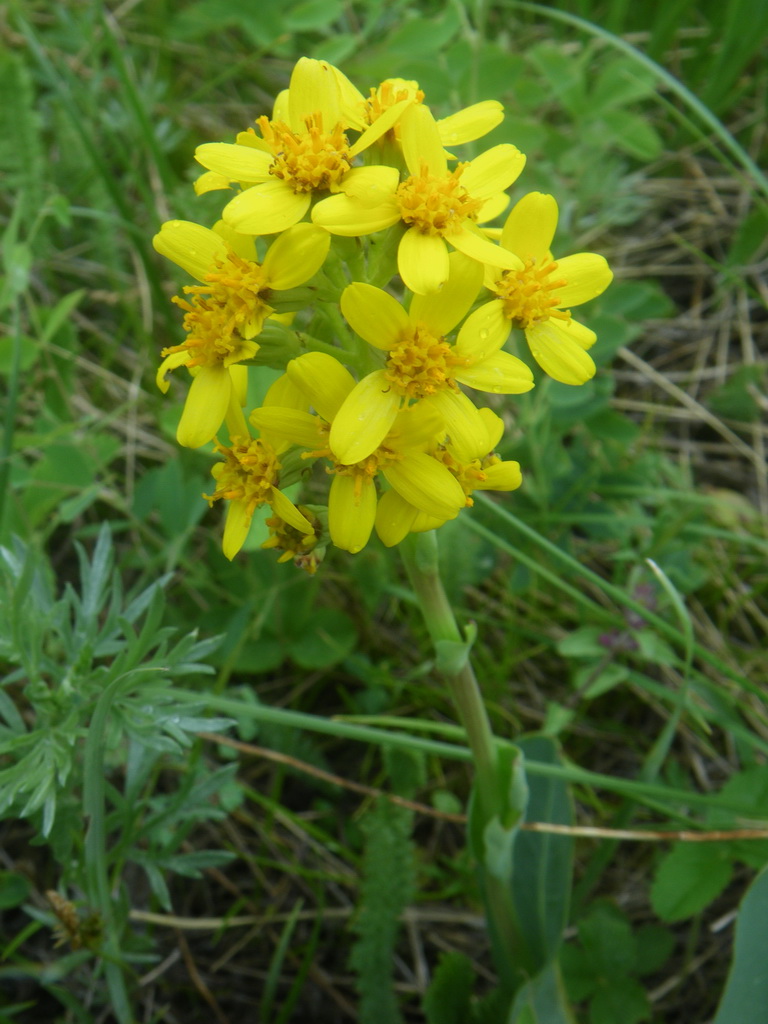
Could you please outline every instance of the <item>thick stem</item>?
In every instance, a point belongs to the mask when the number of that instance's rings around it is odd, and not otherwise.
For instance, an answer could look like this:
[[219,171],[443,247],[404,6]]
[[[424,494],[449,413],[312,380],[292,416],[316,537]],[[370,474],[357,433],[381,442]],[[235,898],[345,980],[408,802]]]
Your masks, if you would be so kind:
[[[472,750],[477,774],[477,793],[484,821],[493,814],[495,800],[497,755],[492,731],[476,677],[467,653],[463,657],[445,658],[440,667]],[[457,653],[466,643],[457,624],[443,587],[439,571],[436,539],[434,533],[411,534],[400,546],[403,559],[410,581],[417,598],[431,638],[439,654],[443,645],[455,645]]]
[[[434,533],[411,534],[400,546],[404,563],[436,651],[438,667],[447,685],[472,751],[476,772],[475,798],[482,832],[495,815],[502,815],[505,801],[501,793],[502,782],[497,749],[483,699],[469,657],[469,641],[462,636],[444,590],[439,571],[437,543]],[[506,881],[500,880],[480,853],[482,880],[490,930],[502,985],[513,991],[519,982],[515,967],[522,962],[523,947],[509,888],[511,877]]]

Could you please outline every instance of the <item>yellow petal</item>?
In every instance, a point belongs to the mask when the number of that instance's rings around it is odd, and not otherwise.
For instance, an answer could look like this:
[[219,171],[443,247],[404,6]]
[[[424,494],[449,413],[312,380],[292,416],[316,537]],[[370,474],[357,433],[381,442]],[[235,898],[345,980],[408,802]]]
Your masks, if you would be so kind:
[[426,532],[437,529],[443,525],[445,520],[429,516],[425,513],[418,511],[411,527],[411,532]]
[[299,531],[305,534],[309,534],[313,532],[313,527],[309,522],[284,493],[277,488],[273,486],[271,492],[269,501],[272,507],[279,517]]
[[271,234],[283,231],[300,221],[309,208],[311,200],[310,193],[295,193],[289,185],[281,180],[271,180],[248,189],[238,195],[224,208],[223,215],[224,220],[238,231],[245,234],[262,235]]
[[[477,223],[482,225],[500,216],[506,209],[509,204],[510,199],[506,192],[500,192],[491,197],[484,202],[477,215]],[[492,237],[498,237],[500,233],[500,229],[496,228],[485,228],[484,231]]]
[[329,444],[339,462],[346,465],[354,464],[366,458],[378,448],[392,427],[402,400],[386,379],[384,370],[372,372],[363,378],[349,394],[334,418],[329,437]]
[[464,490],[445,465],[426,453],[416,452],[409,454],[399,461],[387,463],[382,467],[382,473],[393,488],[409,503],[417,509],[437,518],[444,519],[454,518],[467,501]]
[[357,237],[373,233],[391,226],[400,220],[400,212],[393,195],[375,205],[370,205],[365,201],[342,194],[337,194],[322,200],[312,208],[312,221],[333,234],[348,237]]
[[418,449],[426,451],[432,449],[444,439],[446,431],[444,422],[437,409],[424,402],[418,402],[408,407],[400,410],[386,440],[387,448],[397,452]]
[[344,194],[350,198],[357,200],[366,207],[373,207],[388,203],[393,208],[393,197],[399,184],[399,173],[397,168],[377,165],[352,168],[344,177],[341,186]]
[[511,211],[502,230],[501,241],[502,246],[523,258],[532,258],[539,262],[546,257],[551,247],[558,221],[558,206],[553,196],[536,192],[528,194],[518,201]]
[[297,223],[277,237],[270,246],[262,265],[271,288],[284,290],[296,287],[308,281],[323,265],[330,246],[330,235],[322,228],[310,223]]
[[225,143],[207,143],[197,147],[194,156],[196,161],[207,169],[227,177],[231,181],[257,182],[269,180],[269,169],[274,158],[271,154],[248,146]]
[[277,93],[273,106],[272,117],[272,121],[279,121],[289,125],[290,120],[289,105],[289,89],[283,89]]
[[[293,382],[286,372],[272,383],[268,389],[263,401],[263,406],[275,406],[303,411],[307,411],[309,405],[306,394]],[[353,380],[350,387],[354,384]]]
[[523,265],[521,260],[514,254],[496,245],[479,233],[470,229],[463,225],[459,230],[451,234],[448,239],[455,248],[479,262],[506,269],[522,269]]
[[455,355],[469,360],[472,364],[483,361],[502,347],[509,336],[511,329],[510,320],[505,316],[502,299],[494,299],[475,310],[467,319],[459,332],[454,350]]
[[306,133],[306,118],[317,112],[322,113],[323,131],[330,132],[342,119],[341,93],[336,75],[336,70],[326,61],[303,57],[297,61],[291,76],[288,93],[289,123],[294,132]]
[[202,366],[192,380],[176,435],[178,443],[184,447],[197,448],[212,440],[224,421],[229,404],[232,387],[230,371],[222,366]]
[[425,165],[431,174],[439,177],[447,174],[447,162],[437,125],[428,107],[423,104],[415,104],[408,107],[402,115],[400,121],[401,143],[406,164],[411,175],[418,175]]
[[390,107],[368,127],[350,149],[350,155],[354,156],[363,151],[375,142],[396,124],[407,107],[411,105],[412,101],[407,99],[394,104]]
[[484,454],[488,454],[494,450],[498,444],[503,434],[504,428],[503,420],[495,413],[487,407],[481,407],[479,412],[485,424],[488,434],[486,450]]
[[411,323],[408,314],[399,302],[386,291],[365,283],[355,282],[346,287],[340,299],[341,311],[351,328],[368,343],[384,351],[389,351],[397,345],[403,333],[409,328]]
[[568,336],[585,350],[591,348],[597,340],[597,336],[595,332],[579,322],[572,319],[568,322]]
[[557,276],[566,280],[567,284],[557,291],[558,302],[562,308],[579,305],[599,295],[606,289],[613,279],[613,274],[604,257],[593,253],[582,253],[562,258],[557,261]]
[[335,358],[325,353],[311,352],[289,361],[287,368],[287,374],[293,384],[303,391],[311,405],[326,422],[331,422],[348,395],[355,386],[355,380],[346,368]]
[[191,357],[189,349],[181,349],[183,350],[171,353],[164,358],[156,374],[156,384],[163,394],[167,393],[170,385],[167,375],[169,372],[188,362]]
[[252,516],[248,514],[247,503],[243,501],[230,501],[227,511],[222,547],[225,557],[231,561],[241,549],[247,538],[251,526]]
[[509,491],[517,489],[522,484],[522,477],[519,463],[515,461],[503,461],[484,468],[484,472],[486,479],[475,486],[475,490],[486,490]]
[[223,259],[227,256],[228,248],[224,240],[212,230],[190,221],[174,220],[163,224],[159,233],[153,237],[153,246],[157,252],[169,259],[199,281],[204,281],[206,276],[214,269],[215,258]]
[[283,442],[288,442],[312,450],[322,449],[326,443],[319,429],[318,417],[308,412],[274,406],[270,407],[263,407],[251,411],[250,422],[263,434]]
[[421,401],[433,406],[444,419],[451,446],[460,462],[468,462],[482,454],[487,454],[487,430],[479,411],[464,393],[445,390]]
[[488,199],[500,192],[504,192],[517,178],[525,167],[526,157],[512,144],[501,144],[491,148],[472,160],[462,173],[461,183],[474,198]]
[[237,145],[245,146],[263,151],[271,154],[272,151],[268,143],[251,128],[247,130],[237,133],[236,138]]
[[229,248],[239,256],[252,262],[258,262],[258,256],[253,237],[249,235],[240,234],[222,220],[218,220],[214,225],[212,230],[223,239]]
[[336,78],[340,93],[343,119],[345,125],[362,132],[366,126],[363,116],[365,105],[365,97],[339,69],[329,65]]
[[449,274],[448,250],[442,237],[423,233],[416,227],[410,227],[400,240],[398,251],[398,269],[401,277],[407,288],[417,294],[429,294],[439,291],[447,281]]
[[375,485],[372,480],[364,481],[359,494],[355,494],[355,478],[350,476],[336,474],[332,482],[329,495],[329,531],[333,542],[337,547],[355,554],[367,545],[375,521],[377,500]]
[[406,537],[417,514],[417,509],[408,502],[395,490],[388,490],[379,499],[376,513],[375,526],[377,534],[386,547],[391,547],[399,543]]
[[493,354],[486,359],[456,372],[456,379],[460,382],[476,389],[495,394],[517,394],[524,393],[532,389],[534,385],[532,372],[524,362],[511,354],[501,351]]
[[485,135],[504,120],[504,109],[502,104],[494,100],[479,102],[437,121],[438,132],[443,145],[449,147],[478,139]]
[[220,190],[231,189],[230,179],[228,176],[212,171],[206,171],[196,179],[193,183],[194,190],[196,195],[201,195],[214,190]]
[[596,368],[592,359],[572,335],[567,326],[562,326],[556,320],[550,319],[526,329],[525,334],[532,354],[536,361],[549,376],[562,383],[573,385],[583,384],[593,376]]
[[446,335],[466,315],[481,288],[483,279],[483,269],[481,264],[459,252],[452,252],[449,256],[450,271],[446,285],[440,292],[424,295],[418,294],[414,295],[409,312],[412,321],[419,321],[427,324],[437,336]]

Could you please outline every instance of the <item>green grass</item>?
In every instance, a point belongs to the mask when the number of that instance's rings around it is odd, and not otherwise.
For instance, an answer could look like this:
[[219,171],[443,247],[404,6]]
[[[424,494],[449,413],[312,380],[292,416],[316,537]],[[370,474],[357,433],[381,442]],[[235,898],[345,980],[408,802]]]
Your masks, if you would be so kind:
[[[741,30],[748,3],[512,3],[271,3],[251,8],[224,0],[130,6],[74,1],[9,3],[0,68],[0,258],[0,419],[0,660],[5,678],[0,694],[0,905],[3,909],[0,1020],[35,1021],[373,1020],[377,1005],[392,1020],[439,1022],[437,991],[464,977],[493,1018],[493,967],[473,870],[456,817],[468,798],[470,752],[431,661],[429,642],[395,553],[373,543],[357,557],[333,552],[312,580],[252,544],[231,564],[220,554],[221,516],[200,497],[210,486],[211,455],[175,446],[182,387],[162,396],[153,383],[160,350],[182,334],[171,297],[183,282],[153,251],[150,238],[167,218],[215,219],[221,196],[194,198],[192,150],[201,142],[231,138],[269,108],[298,55],[327,56],[362,87],[391,75],[417,79],[441,114],[483,98],[501,98],[508,114],[489,142],[515,142],[530,160],[515,193],[552,190],[562,209],[557,251],[604,251],[617,279],[584,318],[597,332],[598,377],[580,390],[552,384],[492,406],[510,418],[502,453],[524,467],[521,491],[477,503],[440,531],[445,582],[458,617],[480,629],[473,656],[495,732],[504,740],[542,731],[562,745],[562,763],[531,761],[530,776],[569,784],[579,824],[606,828],[718,830],[759,825],[768,818],[768,662],[765,272],[764,24]],[[613,935],[627,1012],[656,1024],[712,1019],[725,983],[733,929],[720,925],[768,857],[766,842],[642,843],[576,838],[574,895],[563,967],[580,1020],[621,1024],[598,985]],[[49,889],[77,905],[83,934],[57,946]],[[385,857],[396,863],[405,907],[378,898]],[[197,738],[219,728],[251,751]],[[388,793],[416,799],[431,815],[387,803]],[[375,956],[371,920],[386,932]],[[391,822],[391,849],[375,841]],[[344,781],[384,794],[375,801]]]

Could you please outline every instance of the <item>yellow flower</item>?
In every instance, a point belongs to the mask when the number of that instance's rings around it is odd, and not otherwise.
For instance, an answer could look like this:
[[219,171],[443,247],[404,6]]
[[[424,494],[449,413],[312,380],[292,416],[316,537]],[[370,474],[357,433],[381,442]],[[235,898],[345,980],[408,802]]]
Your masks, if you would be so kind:
[[157,384],[164,393],[168,390],[167,372],[184,365],[194,374],[177,432],[177,440],[182,446],[196,448],[212,440],[226,416],[239,426],[235,432],[242,433],[245,427],[240,407],[245,387],[245,368],[235,365],[254,357],[260,345],[254,339],[262,329],[264,320],[274,312],[269,303],[271,292],[291,289],[307,281],[322,265],[329,249],[328,233],[310,224],[299,224],[273,241],[262,264],[256,262],[253,240],[237,236],[223,225],[215,231],[189,221],[166,222],[153,240],[154,248],[204,283],[183,288],[190,299],[173,299],[185,312],[184,323],[187,339],[181,344],[165,348],[161,353],[164,359],[157,373]]
[[401,223],[407,228],[398,247],[398,270],[407,287],[415,293],[426,294],[439,290],[449,278],[448,244],[483,264],[495,258],[506,269],[520,269],[521,262],[518,257],[495,246],[476,228],[488,203],[497,208],[506,188],[514,182],[524,168],[525,158],[513,145],[503,144],[494,147],[467,163],[460,163],[451,171],[436,122],[426,105],[410,104],[399,120],[403,152],[409,175],[401,184],[397,168],[380,166],[360,168],[350,172],[343,184],[342,193],[323,200],[312,209],[312,219],[335,235],[361,236]]
[[209,170],[197,191],[225,187],[234,180],[244,188],[223,210],[223,219],[244,234],[262,235],[280,232],[302,220],[309,209],[314,193],[339,192],[355,158],[389,129],[407,106],[407,102],[396,104],[374,125],[368,129],[351,146],[345,133],[350,124],[344,115],[340,72],[325,61],[302,58],[295,65],[288,90],[277,97],[272,120],[262,116],[257,122],[262,137],[251,131],[238,135],[236,144],[212,143],[197,147],[195,159]]
[[[212,474],[218,485],[212,495],[204,495],[211,505],[218,500],[229,501],[223,540],[223,553],[231,560],[238,552],[246,540],[255,511],[266,504],[285,526],[308,538],[316,535],[316,519],[301,512],[280,489],[281,482],[293,483],[297,475],[294,469],[286,469],[285,460],[290,444],[281,437],[263,429],[257,439],[246,433],[233,438],[230,446],[216,445],[216,450],[224,455],[224,460],[212,466]],[[264,408],[274,406],[281,409],[302,410],[306,408],[306,396],[284,375],[271,385],[264,398]],[[308,550],[313,545],[308,541]]]
[[212,495],[204,495],[211,506],[215,501],[224,499],[229,501],[222,545],[224,555],[231,561],[240,550],[248,535],[254,511],[267,503],[280,518],[300,533],[310,535],[314,533],[313,525],[278,488],[281,466],[278,456],[281,449],[266,438],[235,437],[229,447],[216,444],[216,451],[224,455],[224,460],[213,465],[212,474],[218,486]]
[[341,309],[350,326],[367,342],[387,355],[384,368],[369,373],[353,388],[336,414],[330,436],[330,446],[341,463],[355,463],[365,458],[380,445],[402,407],[415,402],[437,412],[458,451],[467,454],[483,444],[484,432],[475,406],[459,388],[460,382],[486,392],[509,394],[525,393],[534,385],[531,371],[520,359],[500,350],[509,332],[508,324],[500,330],[479,310],[469,316],[453,345],[444,338],[467,313],[480,287],[482,272],[480,265],[460,253],[452,253],[449,261],[450,277],[442,292],[429,295],[415,295],[407,312],[396,299],[381,289],[362,283],[351,283],[342,294]]
[[489,328],[500,333],[514,326],[522,328],[534,359],[549,376],[563,384],[582,385],[595,374],[595,364],[586,351],[596,340],[595,332],[571,318],[570,307],[579,305],[601,294],[611,282],[613,275],[604,257],[593,253],[581,253],[554,261],[550,249],[558,221],[558,204],[550,194],[530,193],[520,200],[510,212],[501,234],[503,248],[520,256],[522,269],[502,269],[498,261],[490,260],[485,284],[498,297],[482,308],[489,322]]
[[[519,463],[515,461],[503,461],[493,452],[503,433],[503,421],[488,408],[481,408],[479,412],[485,431],[484,438],[471,459],[460,459],[450,441],[435,448],[430,453],[448,469],[460,484],[466,496],[466,505],[470,507],[474,503],[471,496],[474,490],[512,491],[518,488],[522,481]],[[379,500],[375,525],[378,536],[387,547],[401,542],[409,532],[421,532],[438,528],[445,521],[428,515],[408,502],[396,491],[390,490]]]
[[251,418],[254,424],[285,441],[308,449],[308,456],[326,458],[333,476],[328,503],[330,536],[335,546],[356,554],[367,544],[375,522],[377,503],[376,477],[380,471],[392,488],[414,507],[442,521],[455,517],[465,502],[465,493],[455,477],[446,467],[426,452],[445,434],[441,419],[435,412],[424,407],[405,409],[398,414],[378,446],[357,462],[340,462],[328,444],[329,432],[346,397],[355,387],[354,378],[335,358],[322,353],[309,353],[289,362],[287,378],[304,393],[309,404],[317,410],[316,414],[293,409],[271,407],[255,410]]
[[[340,84],[345,114],[350,125],[362,131],[373,124],[393,107],[407,100],[411,103],[423,103],[425,96],[417,81],[396,78],[386,79],[375,88],[371,88],[367,98],[344,77]],[[502,121],[504,116],[502,104],[494,99],[474,104],[436,122],[441,143],[447,147],[473,141],[487,134]],[[395,142],[399,148],[401,135],[398,122],[387,133],[386,138]]]

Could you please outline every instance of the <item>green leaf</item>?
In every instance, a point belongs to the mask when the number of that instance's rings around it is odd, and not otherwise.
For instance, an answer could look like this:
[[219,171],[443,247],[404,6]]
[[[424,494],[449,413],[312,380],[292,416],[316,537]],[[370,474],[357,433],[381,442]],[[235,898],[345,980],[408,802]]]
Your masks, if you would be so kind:
[[602,984],[607,984],[614,976],[627,974],[634,969],[637,957],[636,942],[630,924],[618,908],[604,900],[594,904],[587,916],[579,922],[578,930],[579,938],[588,957],[593,971]]
[[328,608],[320,608],[313,611],[308,620],[301,623],[301,629],[297,636],[295,633],[289,643],[289,652],[291,657],[300,667],[309,669],[324,668],[337,663],[345,658],[354,648],[357,641],[357,632],[350,618],[342,612]]
[[695,842],[689,843],[682,842],[676,844],[659,866],[651,891],[651,899],[654,910],[662,920],[671,922],[685,919],[700,911],[719,895],[731,879],[732,868],[728,844]]
[[640,983],[634,979],[626,976],[620,976],[597,990],[590,1004],[590,1024],[627,1024],[633,1024],[651,1018],[651,1006],[644,989]]
[[766,950],[768,946],[768,871],[762,871],[752,883],[740,906],[736,924],[733,960],[722,999],[713,1024],[764,1024],[768,999],[768,972],[766,968]]
[[342,15],[344,8],[340,0],[308,0],[285,12],[284,20],[285,27],[290,31],[310,31],[322,29],[328,27]]
[[607,131],[613,138],[616,147],[639,160],[646,161],[657,159],[663,149],[663,143],[659,135],[646,118],[630,113],[625,110],[613,110],[603,112],[600,117]]
[[596,110],[606,110],[626,105],[656,95],[657,83],[653,73],[636,62],[618,57],[610,61],[599,75],[595,84],[590,93],[590,100]]
[[[568,917],[573,867],[573,840],[570,836],[520,831],[514,847],[511,883],[512,899],[526,947],[526,958],[531,974],[540,971],[556,958]],[[568,825],[573,823],[573,809],[567,785],[562,779],[536,775],[528,779],[529,795],[525,820]],[[560,765],[559,745],[549,737],[536,736],[521,740],[520,746],[526,757],[544,764]]]
[[470,1019],[470,1003],[475,975],[471,961],[461,953],[453,952],[448,954],[442,954],[425,997],[423,1006],[427,1024],[466,1024]]
[[0,871],[0,910],[9,909],[21,905],[29,896],[31,889],[31,885],[25,876],[15,872],[7,871]]
[[558,963],[555,961],[549,964],[518,992],[506,1024],[576,1024],[570,1008]]

